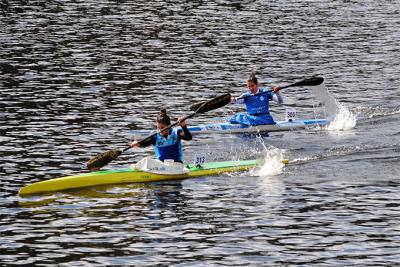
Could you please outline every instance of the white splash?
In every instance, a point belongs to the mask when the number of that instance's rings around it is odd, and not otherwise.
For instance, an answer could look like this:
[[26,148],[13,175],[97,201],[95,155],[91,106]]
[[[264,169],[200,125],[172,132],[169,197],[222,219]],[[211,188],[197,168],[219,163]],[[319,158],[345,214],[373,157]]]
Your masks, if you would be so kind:
[[318,100],[323,106],[325,110],[327,118],[332,118],[338,113],[339,109],[339,104],[336,100],[331,94],[328,90],[324,83],[320,84],[322,85],[314,86],[310,87],[316,100]]
[[255,170],[255,175],[260,176],[274,176],[282,173],[284,165],[286,164],[282,163],[283,159],[283,150],[276,148],[274,148],[270,150],[266,150],[263,163],[260,167]]
[[314,95],[317,100],[322,104],[326,112],[327,118],[331,120],[331,123],[328,125],[327,130],[332,131],[341,131],[353,129],[356,125],[357,120],[355,115],[350,112],[344,105],[340,104],[328,90],[324,83],[317,86],[311,87]]
[[335,117],[332,121],[328,126],[327,129],[330,131],[341,131],[353,129],[356,125],[357,120],[355,115],[350,112],[344,105],[339,104],[339,108],[338,112]]

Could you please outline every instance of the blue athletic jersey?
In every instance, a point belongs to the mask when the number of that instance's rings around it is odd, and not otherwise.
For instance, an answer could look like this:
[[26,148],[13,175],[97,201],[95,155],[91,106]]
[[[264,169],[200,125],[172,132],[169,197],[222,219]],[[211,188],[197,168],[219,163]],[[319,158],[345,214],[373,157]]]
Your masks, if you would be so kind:
[[167,137],[168,138],[163,137],[159,132],[154,138],[153,142],[156,158],[162,161],[166,159],[171,159],[175,161],[182,161],[182,148],[181,141],[178,135],[178,130],[176,129],[171,129]]
[[259,88],[259,93],[264,92],[266,93],[259,95],[254,96],[250,94],[252,93],[247,92],[242,95],[246,98],[244,98],[244,102],[246,106],[246,109],[249,115],[260,115],[269,114],[269,101],[272,100],[273,96],[274,93],[271,91],[267,92],[269,90]]
[[229,122],[232,123],[248,125],[258,125],[271,124],[275,124],[273,119],[269,112],[269,101],[273,99],[274,92],[264,89],[260,88],[258,93],[267,92],[263,94],[254,96],[249,92],[244,93],[241,97],[244,97],[243,101],[246,106],[247,114],[240,113],[236,114],[229,119]]

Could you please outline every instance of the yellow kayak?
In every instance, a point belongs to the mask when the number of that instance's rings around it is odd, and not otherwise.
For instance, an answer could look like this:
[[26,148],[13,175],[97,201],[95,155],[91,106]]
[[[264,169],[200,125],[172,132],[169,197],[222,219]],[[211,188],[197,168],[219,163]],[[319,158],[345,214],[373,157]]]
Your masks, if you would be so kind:
[[186,166],[189,170],[187,173],[169,175],[171,174],[159,174],[141,171],[132,168],[128,168],[113,170],[106,170],[68,176],[52,179],[31,184],[24,187],[19,190],[19,195],[28,195],[59,191],[70,189],[110,184],[133,183],[140,183],[160,181],[165,180],[182,179],[203,176],[217,175],[223,173],[241,171],[245,171],[260,164],[261,161],[257,160],[241,160],[239,161],[207,162],[201,165],[194,165],[190,164]]

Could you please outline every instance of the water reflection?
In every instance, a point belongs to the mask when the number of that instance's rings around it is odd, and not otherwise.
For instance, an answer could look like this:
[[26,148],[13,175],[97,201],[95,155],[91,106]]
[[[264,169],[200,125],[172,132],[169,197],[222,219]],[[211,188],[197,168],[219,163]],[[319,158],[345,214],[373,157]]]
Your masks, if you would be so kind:
[[[398,201],[399,116],[398,91],[400,87],[398,56],[398,1],[333,1],[262,2],[196,1],[175,3],[162,1],[80,1],[8,1],[0,2],[0,173],[2,181],[0,196],[1,265],[129,265],[146,266],[163,265],[296,266],[300,265],[391,266],[398,264]],[[235,176],[209,177],[161,184],[116,186],[64,192],[32,198],[17,198],[18,189],[26,184],[82,171],[81,164],[100,152],[125,146],[130,141],[129,130],[151,130],[159,106],[167,106],[174,116],[186,115],[191,104],[228,92],[236,95],[243,91],[248,73],[255,70],[263,82],[285,83],[312,75],[323,76],[331,93],[351,110],[359,110],[372,120],[356,126],[352,134],[336,136],[320,131],[273,133],[262,138],[265,145],[285,150],[285,157],[304,159],[301,164],[288,165],[280,175],[271,177]],[[235,137],[205,136],[188,144],[186,154],[188,159],[197,151],[210,152],[210,160],[246,158],[261,155],[264,148],[259,140],[253,142]],[[315,113],[310,88],[292,88],[283,92],[287,106],[296,108],[300,116],[309,117]],[[230,105],[223,109],[199,116],[190,121],[191,126],[218,120],[237,110]],[[150,149],[137,153],[127,153],[109,167],[116,168],[151,154]],[[286,106],[272,106],[273,116],[281,120]]]

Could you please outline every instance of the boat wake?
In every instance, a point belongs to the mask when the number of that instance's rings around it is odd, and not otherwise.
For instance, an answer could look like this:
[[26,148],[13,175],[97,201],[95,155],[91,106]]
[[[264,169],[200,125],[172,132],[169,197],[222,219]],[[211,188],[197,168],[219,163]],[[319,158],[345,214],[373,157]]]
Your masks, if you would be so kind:
[[400,107],[396,106],[394,107],[384,107],[386,108],[378,107],[368,107],[361,110],[358,112],[363,115],[361,115],[362,121],[358,120],[356,124],[380,124],[389,122],[396,122],[400,120]]

